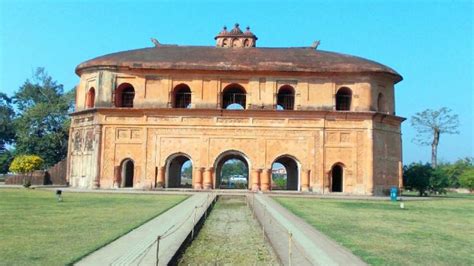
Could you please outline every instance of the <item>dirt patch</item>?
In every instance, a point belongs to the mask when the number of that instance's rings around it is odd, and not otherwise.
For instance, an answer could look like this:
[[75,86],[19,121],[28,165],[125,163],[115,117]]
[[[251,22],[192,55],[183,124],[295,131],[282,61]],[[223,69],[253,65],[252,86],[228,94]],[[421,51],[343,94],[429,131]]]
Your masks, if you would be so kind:
[[215,264],[219,265],[226,264],[253,265],[259,264],[272,265],[278,265],[278,260],[269,243],[263,240],[263,233],[257,221],[253,218],[250,210],[247,206],[244,197],[237,197],[221,196],[197,237],[187,249],[183,255],[179,260],[179,265],[200,264]]

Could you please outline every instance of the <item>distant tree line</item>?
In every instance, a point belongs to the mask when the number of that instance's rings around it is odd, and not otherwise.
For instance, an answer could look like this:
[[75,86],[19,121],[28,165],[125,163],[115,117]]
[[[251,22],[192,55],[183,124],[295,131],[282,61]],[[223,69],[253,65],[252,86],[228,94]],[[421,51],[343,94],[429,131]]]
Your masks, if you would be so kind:
[[463,158],[465,159],[460,159],[453,163],[441,163],[434,168],[430,164],[414,163],[404,167],[404,172],[403,179],[405,189],[416,190],[421,197],[430,194],[445,194],[448,188],[458,188],[463,187],[468,189],[472,192],[474,188],[474,158]]
[[14,158],[21,155],[35,155],[40,157],[44,162],[41,166],[46,168],[53,165],[66,157],[69,133],[70,120],[68,113],[73,110],[75,95],[74,89],[64,93],[63,85],[54,80],[43,68],[37,68],[31,79],[27,79],[21,87],[10,97],[4,93],[0,93],[0,173],[7,173]]
[[413,163],[404,167],[404,188],[417,190],[420,196],[427,195],[433,193],[446,193],[446,188],[456,188],[463,187],[467,188],[472,192],[474,188],[474,158],[468,158],[460,159],[453,163],[442,163],[438,164],[437,155],[441,134],[458,134],[459,122],[458,115],[452,113],[449,108],[444,107],[437,110],[427,109],[421,112],[416,113],[411,119],[411,124],[417,132],[416,137],[412,140],[416,143],[422,145],[431,145],[431,164]]

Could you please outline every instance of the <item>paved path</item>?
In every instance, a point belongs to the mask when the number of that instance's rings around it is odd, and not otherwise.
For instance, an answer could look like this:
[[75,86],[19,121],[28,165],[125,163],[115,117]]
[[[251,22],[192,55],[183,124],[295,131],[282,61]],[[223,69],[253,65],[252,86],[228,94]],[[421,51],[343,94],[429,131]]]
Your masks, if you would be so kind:
[[[288,265],[290,260],[292,265],[367,265],[361,259],[353,254],[347,249],[341,246],[334,241],[315,229],[300,218],[296,216],[269,197],[258,193],[255,197],[253,204],[256,208],[256,215],[260,222],[265,228],[266,233],[275,250],[278,254],[283,264]],[[292,244],[289,246],[289,231],[292,235]],[[289,254],[288,249],[292,251],[291,260]]]
[[167,265],[193,228],[193,222],[197,222],[216,195],[209,193],[197,193],[181,203],[141,226],[100,249],[92,253],[81,260],[75,265],[156,265],[156,242],[157,236],[163,236],[160,242],[159,265]]

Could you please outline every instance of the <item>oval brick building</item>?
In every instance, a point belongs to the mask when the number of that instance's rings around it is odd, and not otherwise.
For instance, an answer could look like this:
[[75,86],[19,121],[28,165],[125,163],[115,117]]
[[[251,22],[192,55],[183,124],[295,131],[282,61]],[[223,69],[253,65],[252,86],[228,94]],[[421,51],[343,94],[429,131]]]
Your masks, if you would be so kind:
[[[235,178],[244,180],[243,187],[252,190],[268,191],[275,187],[272,177],[284,168],[287,182],[283,189],[321,193],[341,193],[366,195],[383,194],[392,186],[401,186],[401,124],[404,119],[395,115],[394,85],[403,79],[396,71],[379,63],[353,56],[317,50],[317,46],[296,48],[256,48],[257,37],[248,29],[242,32],[237,24],[230,32],[225,27],[215,38],[217,47],[164,45],[153,39],[155,47],[121,52],[98,57],[81,64],[75,69],[81,80],[76,89],[76,110],[72,115],[68,160],[68,179],[71,186],[85,188],[119,188],[128,187],[140,189],[191,187],[197,190],[223,188],[222,167],[230,160],[238,160],[244,164],[246,173]],[[181,171],[185,163],[193,169],[187,176]],[[276,162],[282,169],[271,169]],[[190,181],[184,185],[186,177]]]

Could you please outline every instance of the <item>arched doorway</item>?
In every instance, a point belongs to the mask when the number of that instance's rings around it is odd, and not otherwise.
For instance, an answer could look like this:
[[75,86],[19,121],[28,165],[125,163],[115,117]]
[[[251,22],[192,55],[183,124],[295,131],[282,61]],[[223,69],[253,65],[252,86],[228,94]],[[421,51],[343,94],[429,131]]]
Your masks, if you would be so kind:
[[272,165],[272,190],[290,190],[297,191],[299,187],[299,173],[298,164],[295,159],[288,156],[281,156],[274,161]]
[[333,166],[331,172],[331,191],[334,192],[343,192],[343,167],[339,164],[337,164]]
[[242,110],[246,108],[246,93],[245,89],[241,86],[237,84],[230,84],[223,90],[222,99],[222,109],[237,110]]
[[134,171],[134,164],[133,160],[129,159],[126,159],[122,162],[121,167],[121,187],[133,187]]
[[92,86],[87,93],[86,96],[86,108],[94,108],[95,100],[95,90]]
[[115,96],[114,94],[115,100],[115,106],[117,107],[121,107],[132,108],[134,104],[135,91],[133,86],[131,84],[127,83],[122,83],[115,91]]
[[192,162],[189,156],[182,154],[176,154],[178,155],[173,155],[167,160],[166,183],[166,188],[192,188],[192,171],[193,167]]
[[293,110],[294,108],[294,89],[292,86],[288,85],[283,85],[279,90],[277,96],[277,110]]
[[341,87],[337,92],[336,97],[336,110],[345,111],[349,111],[351,108],[352,92],[349,88],[345,87]]
[[231,151],[224,154],[218,157],[216,161],[215,172],[216,175],[215,188],[222,189],[249,189],[249,166],[248,161],[242,153],[238,152]]
[[174,92],[174,96],[173,107],[176,108],[190,108],[191,106],[191,97],[192,95],[191,90],[188,85],[184,84],[180,84],[175,87]]

